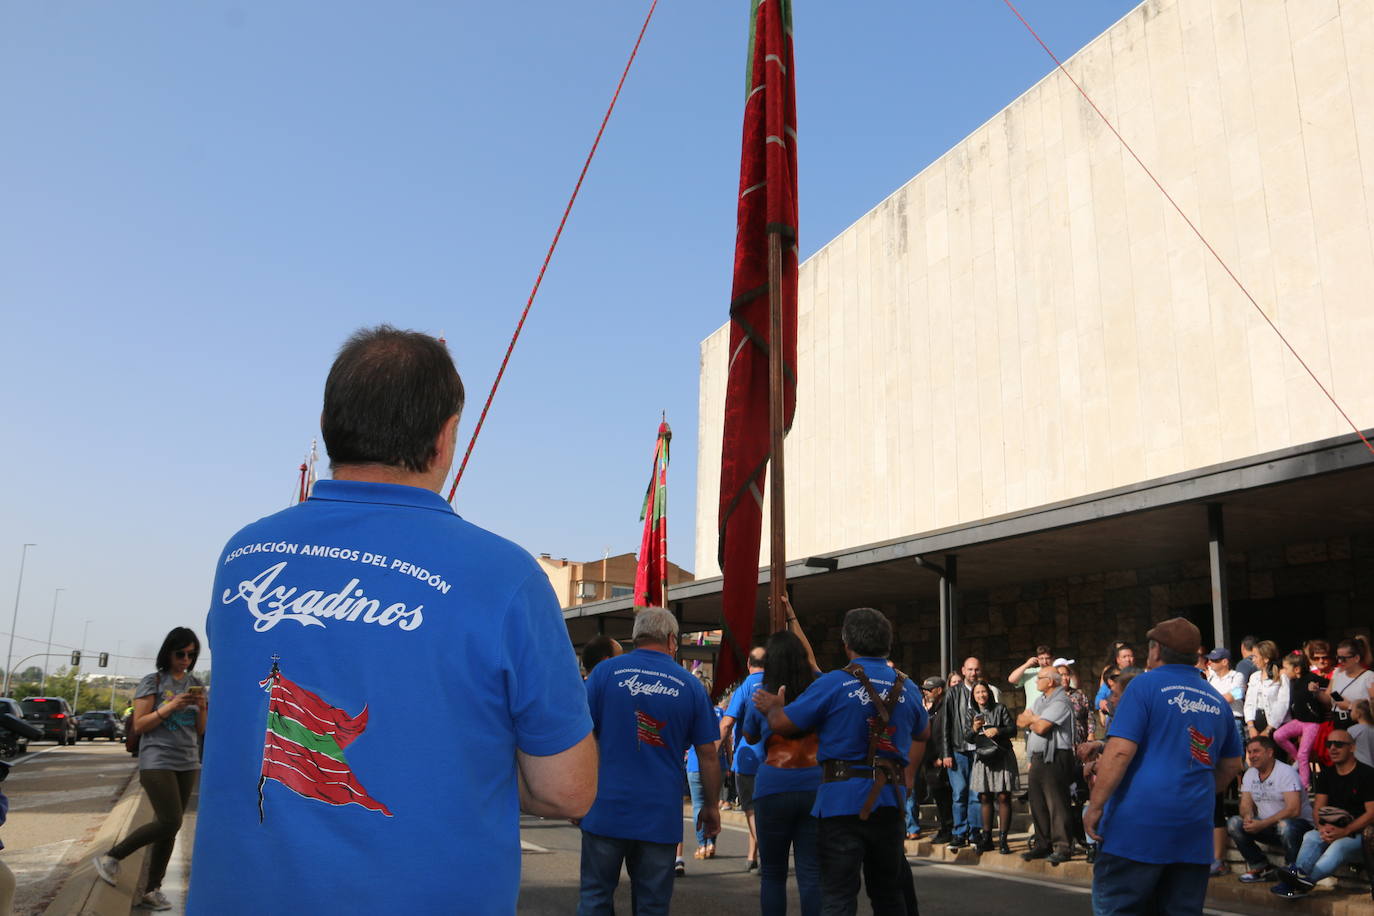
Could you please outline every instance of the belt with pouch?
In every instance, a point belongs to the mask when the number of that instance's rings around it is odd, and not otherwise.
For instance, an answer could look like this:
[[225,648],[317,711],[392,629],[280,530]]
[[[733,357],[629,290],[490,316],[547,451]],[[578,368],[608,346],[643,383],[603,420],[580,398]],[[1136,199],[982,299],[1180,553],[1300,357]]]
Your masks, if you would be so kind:
[[854,779],[872,779],[873,785],[859,814],[860,819],[866,820],[874,807],[885,785],[892,785],[897,792],[900,808],[903,801],[904,785],[903,768],[897,760],[879,757],[871,767],[867,761],[826,760],[821,762],[823,783],[839,782]]

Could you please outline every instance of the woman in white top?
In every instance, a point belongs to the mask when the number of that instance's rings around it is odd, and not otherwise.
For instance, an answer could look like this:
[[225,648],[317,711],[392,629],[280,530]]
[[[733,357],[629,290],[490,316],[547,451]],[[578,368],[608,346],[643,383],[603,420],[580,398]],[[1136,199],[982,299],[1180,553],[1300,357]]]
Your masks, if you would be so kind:
[[1254,646],[1254,651],[1259,657],[1259,668],[1250,676],[1244,702],[1244,716],[1248,738],[1272,736],[1275,729],[1284,724],[1289,717],[1290,693],[1287,677],[1282,673],[1278,658],[1278,649],[1274,642],[1265,639]]

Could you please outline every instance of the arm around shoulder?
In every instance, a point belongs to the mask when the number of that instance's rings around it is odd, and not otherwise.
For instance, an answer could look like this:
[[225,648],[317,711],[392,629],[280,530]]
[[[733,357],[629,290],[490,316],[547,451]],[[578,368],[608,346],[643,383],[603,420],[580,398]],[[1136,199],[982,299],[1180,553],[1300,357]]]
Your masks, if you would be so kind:
[[581,741],[564,751],[546,756],[536,756],[517,750],[518,777],[521,809],[527,813],[545,817],[579,818],[586,814],[596,797],[598,768],[598,752],[594,736],[589,732]]

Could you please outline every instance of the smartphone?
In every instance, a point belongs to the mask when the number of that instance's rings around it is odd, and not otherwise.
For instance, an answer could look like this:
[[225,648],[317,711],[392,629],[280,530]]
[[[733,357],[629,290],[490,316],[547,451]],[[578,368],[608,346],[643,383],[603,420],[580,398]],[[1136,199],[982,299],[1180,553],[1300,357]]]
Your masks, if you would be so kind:
[[204,685],[193,685],[188,688],[188,692],[194,695],[200,695],[204,693],[205,689]]

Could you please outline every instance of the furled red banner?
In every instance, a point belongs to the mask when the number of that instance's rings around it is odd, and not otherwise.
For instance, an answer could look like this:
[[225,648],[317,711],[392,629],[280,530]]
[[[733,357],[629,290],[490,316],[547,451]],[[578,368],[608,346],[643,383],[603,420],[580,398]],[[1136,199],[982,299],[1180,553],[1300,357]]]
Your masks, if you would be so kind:
[[659,426],[654,455],[653,469],[640,518],[645,522],[637,561],[634,592],[635,605],[666,607],[665,600],[668,576],[666,513],[667,489],[667,475],[671,430],[665,419]]
[[722,594],[725,631],[713,681],[718,692],[745,675],[744,657],[752,637],[757,594],[763,495],[770,452],[769,401],[770,294],[768,252],[770,234],[778,234],[782,248],[781,293],[784,375],[784,428],[789,430],[795,412],[797,297],[797,162],[791,0],[753,0],[737,218],[737,233],[731,306],[729,366],[724,414],[719,519],[719,559],[724,579]]

